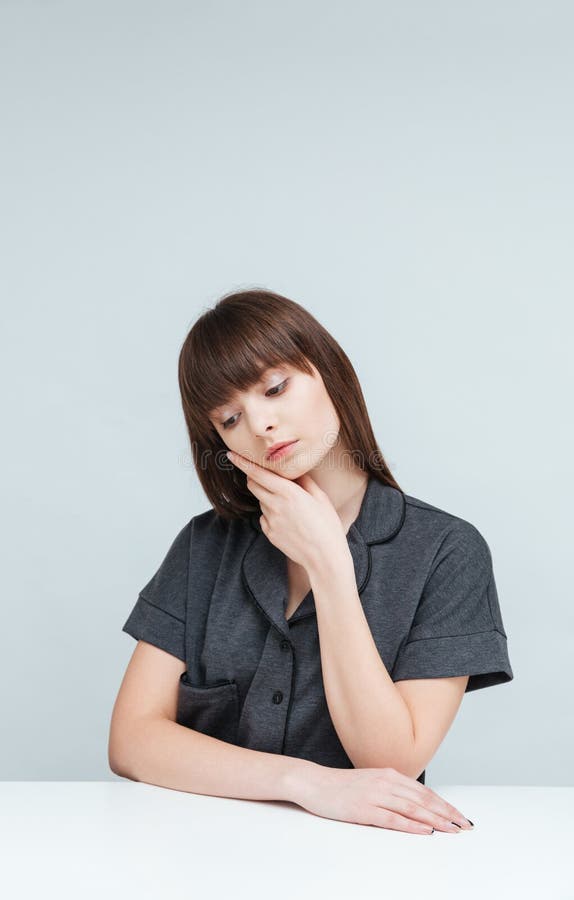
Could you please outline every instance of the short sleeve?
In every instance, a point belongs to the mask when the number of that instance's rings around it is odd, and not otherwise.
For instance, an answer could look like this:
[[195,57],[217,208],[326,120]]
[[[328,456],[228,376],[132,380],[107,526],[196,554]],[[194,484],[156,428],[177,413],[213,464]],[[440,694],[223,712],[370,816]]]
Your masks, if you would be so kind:
[[185,661],[185,626],[186,616],[191,527],[191,520],[182,529],[175,538],[157,571],[140,592],[137,600],[122,630],[137,640],[144,640]]
[[471,523],[458,518],[443,540],[430,568],[410,630],[399,650],[392,674],[393,681],[408,679],[446,677],[469,675],[466,692],[511,681],[514,677],[509,660],[506,635],[501,615],[490,550],[484,538]]

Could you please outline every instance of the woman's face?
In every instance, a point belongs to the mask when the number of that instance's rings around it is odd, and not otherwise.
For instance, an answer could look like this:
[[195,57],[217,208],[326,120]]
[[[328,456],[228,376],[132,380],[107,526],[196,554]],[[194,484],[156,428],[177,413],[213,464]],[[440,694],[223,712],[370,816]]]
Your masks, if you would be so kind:
[[[258,464],[290,479],[295,479],[319,465],[337,440],[341,423],[318,370],[312,363],[313,374],[309,375],[288,364],[267,368],[259,383],[247,391],[239,392],[233,401],[212,411],[210,419],[226,446]],[[288,453],[274,459],[267,458],[268,451],[274,444],[287,441],[297,441]]]

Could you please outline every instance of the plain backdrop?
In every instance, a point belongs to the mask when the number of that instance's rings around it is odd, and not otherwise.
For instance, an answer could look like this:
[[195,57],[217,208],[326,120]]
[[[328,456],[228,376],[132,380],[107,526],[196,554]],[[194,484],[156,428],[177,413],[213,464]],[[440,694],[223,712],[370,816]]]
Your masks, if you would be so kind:
[[112,706],[135,642],[120,627],[175,536],[192,515],[210,508],[192,467],[177,383],[177,355],[196,317],[229,290],[264,286],[304,304],[333,333],[356,367],[379,444],[403,491],[473,522],[490,544],[515,681],[468,694],[446,739],[427,769],[427,783],[572,785],[571,662],[574,646],[572,572],[572,286],[574,129],[572,115],[574,11],[568,2],[417,2],[274,0],[227,2],[5,2],[0,3],[2,294],[2,638],[0,778],[4,780],[114,780],[106,759]]

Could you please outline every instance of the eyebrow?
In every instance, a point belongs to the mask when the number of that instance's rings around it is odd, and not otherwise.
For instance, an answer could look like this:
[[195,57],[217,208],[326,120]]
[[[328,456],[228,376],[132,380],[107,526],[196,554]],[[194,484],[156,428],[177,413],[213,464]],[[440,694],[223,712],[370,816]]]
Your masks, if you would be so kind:
[[[265,367],[261,375],[257,381],[256,381],[254,386],[261,384],[264,379],[269,371],[274,369],[278,369],[280,366],[274,366],[270,365],[270,366]],[[222,414],[222,410],[225,404],[221,404],[212,411],[211,415],[214,417],[218,416]],[[229,403],[235,402],[234,401],[233,397],[229,399]]]

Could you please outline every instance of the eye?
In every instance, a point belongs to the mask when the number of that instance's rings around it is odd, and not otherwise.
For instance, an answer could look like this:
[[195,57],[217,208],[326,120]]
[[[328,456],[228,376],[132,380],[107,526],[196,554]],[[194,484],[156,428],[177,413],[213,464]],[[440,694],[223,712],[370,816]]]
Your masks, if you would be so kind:
[[[275,386],[266,393],[269,394],[273,391],[279,390],[277,389],[279,388],[283,388],[287,383],[288,379],[286,379],[286,380]],[[273,397],[276,394],[272,394]]]
[[[285,387],[289,380],[290,379],[285,379],[284,381],[270,389],[266,392],[266,396],[277,396],[276,392],[283,393]],[[227,429],[234,426],[235,422],[232,420],[238,417],[234,416],[222,423],[222,428]]]

